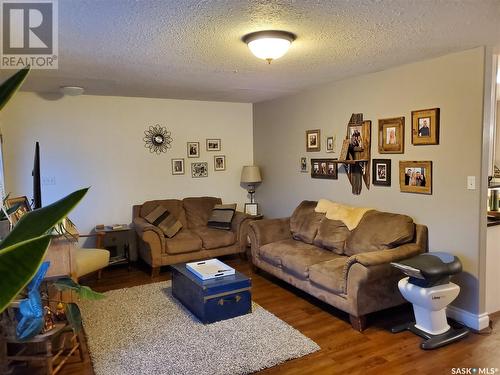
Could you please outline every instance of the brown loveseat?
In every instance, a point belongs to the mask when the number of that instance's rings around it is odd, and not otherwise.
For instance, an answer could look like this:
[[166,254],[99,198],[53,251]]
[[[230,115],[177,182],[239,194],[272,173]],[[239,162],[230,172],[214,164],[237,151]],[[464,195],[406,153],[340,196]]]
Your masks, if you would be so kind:
[[352,327],[361,331],[365,328],[365,315],[377,311],[401,304],[405,302],[398,289],[397,284],[402,277],[402,273],[390,265],[390,262],[411,257],[427,250],[427,226],[415,224],[408,216],[372,210],[365,212],[355,229],[349,230],[341,220],[330,220],[322,213],[315,212],[316,201],[304,201],[295,210],[290,218],[260,220],[251,222],[249,230],[253,266],[266,271],[325,302],[350,314]]
[[[224,230],[209,228],[207,224],[213,208],[217,204],[221,204],[221,199],[212,197],[192,197],[181,200],[172,199],[147,201],[141,205],[133,206],[133,225],[137,233],[139,256],[152,267],[152,276],[159,274],[160,267],[177,263],[216,257],[224,255],[244,252],[246,248],[249,216],[236,211],[231,224],[231,230]],[[183,228],[172,238],[167,238],[160,229],[143,219],[159,205],[162,205],[182,223]]]

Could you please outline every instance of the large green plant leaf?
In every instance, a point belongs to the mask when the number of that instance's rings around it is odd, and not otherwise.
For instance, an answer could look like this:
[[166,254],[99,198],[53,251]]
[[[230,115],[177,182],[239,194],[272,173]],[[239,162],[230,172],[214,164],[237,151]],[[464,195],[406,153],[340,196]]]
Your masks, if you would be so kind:
[[22,69],[16,73],[0,85],[0,112],[3,108],[23,83],[30,70],[29,66]]
[[26,285],[32,278],[35,273],[38,269],[43,259],[51,238],[50,234],[20,242],[13,245],[0,251],[0,312],[2,312],[8,305]]
[[105,298],[104,294],[97,292],[93,290],[87,286],[83,286],[77,283],[70,278],[61,278],[54,282],[54,286],[60,291],[68,290],[72,290],[76,292],[79,297],[83,299],[93,300],[97,300]]
[[87,192],[89,188],[85,188],[74,192],[52,204],[25,214],[14,227],[12,231],[7,236],[0,244],[0,252],[5,248],[14,244],[31,238],[38,237],[46,233],[54,227],[59,222],[77,205]]

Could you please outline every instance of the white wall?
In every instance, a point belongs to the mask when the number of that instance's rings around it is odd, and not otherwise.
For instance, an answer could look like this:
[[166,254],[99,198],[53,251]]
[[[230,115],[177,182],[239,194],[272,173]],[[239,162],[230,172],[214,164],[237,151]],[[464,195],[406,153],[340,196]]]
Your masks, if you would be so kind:
[[[484,48],[470,50],[333,83],[288,97],[254,104],[254,162],[262,167],[263,183],[257,190],[256,199],[260,202],[264,214],[271,217],[288,216],[301,200],[326,198],[355,205],[372,207],[381,210],[409,214],[418,223],[426,224],[429,228],[430,249],[434,251],[447,251],[459,255],[465,270],[458,281],[463,287],[455,305],[476,314],[479,309],[478,265],[479,261],[480,217],[480,186],[482,139]],[[353,196],[346,175],[340,170],[338,181],[313,179],[308,174],[299,173],[299,158],[338,157],[324,152],[305,153],[305,130],[321,128],[321,146],[324,151],[327,135],[337,135],[337,149],[341,148],[341,138],[345,137],[346,129],[351,113],[364,113],[364,120],[372,120],[372,158],[392,159],[392,187],[372,186],[368,191],[364,185],[361,195]],[[433,164],[433,195],[400,193],[398,164],[400,160],[431,160]],[[440,145],[412,146],[411,141],[411,110],[440,107],[441,111]],[[405,154],[378,154],[378,119],[405,116]],[[476,190],[466,190],[466,176],[476,176]]]
[[[34,142],[40,140],[42,177],[54,177],[56,185],[42,185],[43,204],[47,204],[81,187],[91,186],[89,193],[70,216],[82,232],[88,232],[96,224],[131,223],[132,205],[153,199],[208,195],[221,197],[224,202],[238,203],[240,208],[246,199],[246,191],[239,186],[241,167],[253,162],[252,104],[96,96],[65,97],[58,100],[46,100],[32,93],[19,92],[2,112],[0,117],[4,144],[6,191],[16,195],[32,195],[32,174]],[[143,145],[144,130],[155,124],[166,126],[173,136],[172,149],[160,155],[152,154]],[[194,161],[207,161],[209,166],[209,178],[190,178],[190,163]],[[186,174],[182,176],[172,176],[171,171],[171,158],[185,158]],[[200,141],[201,157],[197,159],[187,159],[186,146],[187,141]],[[222,138],[222,150],[218,152],[206,152],[205,138]],[[226,155],[227,171],[214,171],[213,155]]]

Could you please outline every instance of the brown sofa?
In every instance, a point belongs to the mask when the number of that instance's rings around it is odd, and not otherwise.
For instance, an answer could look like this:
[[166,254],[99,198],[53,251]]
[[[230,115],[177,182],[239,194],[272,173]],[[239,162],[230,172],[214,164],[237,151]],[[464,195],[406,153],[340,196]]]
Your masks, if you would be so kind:
[[[244,253],[247,245],[247,232],[249,216],[237,211],[233,218],[231,231],[208,228],[207,223],[214,206],[222,203],[220,198],[208,197],[190,197],[182,200],[172,199],[147,201],[141,205],[133,206],[133,224],[138,237],[138,249],[140,257],[152,267],[151,276],[159,275],[160,267],[172,264],[216,257],[229,254]],[[161,204],[182,223],[183,227],[173,238],[166,237],[161,230],[144,219],[152,210]]]
[[304,201],[296,208],[291,217],[278,219],[267,219],[251,222],[249,230],[253,266],[256,270],[261,269],[281,279],[331,305],[348,313],[353,327],[361,332],[365,327],[367,314],[401,304],[405,302],[398,289],[397,284],[402,277],[402,273],[390,265],[390,262],[411,257],[427,250],[427,226],[415,224],[409,216],[371,210],[365,213],[357,226],[350,231],[340,220],[328,220],[323,213],[315,213],[316,201]]

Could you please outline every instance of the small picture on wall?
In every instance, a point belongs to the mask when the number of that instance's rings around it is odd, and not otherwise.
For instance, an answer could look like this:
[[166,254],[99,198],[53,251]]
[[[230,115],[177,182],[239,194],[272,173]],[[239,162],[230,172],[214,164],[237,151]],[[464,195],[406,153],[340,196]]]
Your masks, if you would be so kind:
[[197,162],[195,163],[191,163],[191,174],[193,178],[209,177],[208,176],[208,163],[206,162]]
[[206,150],[209,151],[221,151],[221,139],[206,139]]
[[362,129],[363,129],[362,125],[349,125],[348,128],[348,136],[350,141],[350,145],[354,148],[354,151],[362,151],[363,149]]
[[337,168],[337,162],[333,162],[338,159],[311,159],[311,178],[332,179],[338,179]]
[[372,172],[372,181],[373,185],[386,186],[391,186],[391,159],[373,159],[372,164],[373,171]]
[[397,118],[379,119],[379,153],[383,154],[386,153],[404,153],[404,133],[405,117],[395,117]]
[[439,144],[439,132],[440,108],[434,108],[432,109],[420,110],[412,112],[412,144],[417,145],[435,145]]
[[184,160],[183,158],[179,158],[177,159],[173,159],[171,160],[172,166],[172,174],[175,175],[185,175]]
[[305,173],[307,173],[308,172],[308,168],[307,159],[306,157],[301,157],[300,160],[300,172]]
[[334,151],[334,146],[335,140],[333,136],[331,137],[327,137],[326,144],[326,152],[329,153],[333,153]]
[[225,156],[223,155],[217,155],[219,156],[214,156],[214,170],[217,171],[222,171],[226,170],[226,165]]
[[188,158],[196,158],[200,157],[200,147],[199,142],[188,142],[187,145],[187,152]]
[[400,189],[402,192],[406,192],[426,194],[432,194],[432,161],[400,161],[399,166],[400,172]]
[[306,151],[309,152],[314,152],[319,151],[321,150],[320,137],[320,129],[315,129],[317,130],[307,130],[306,133]]

